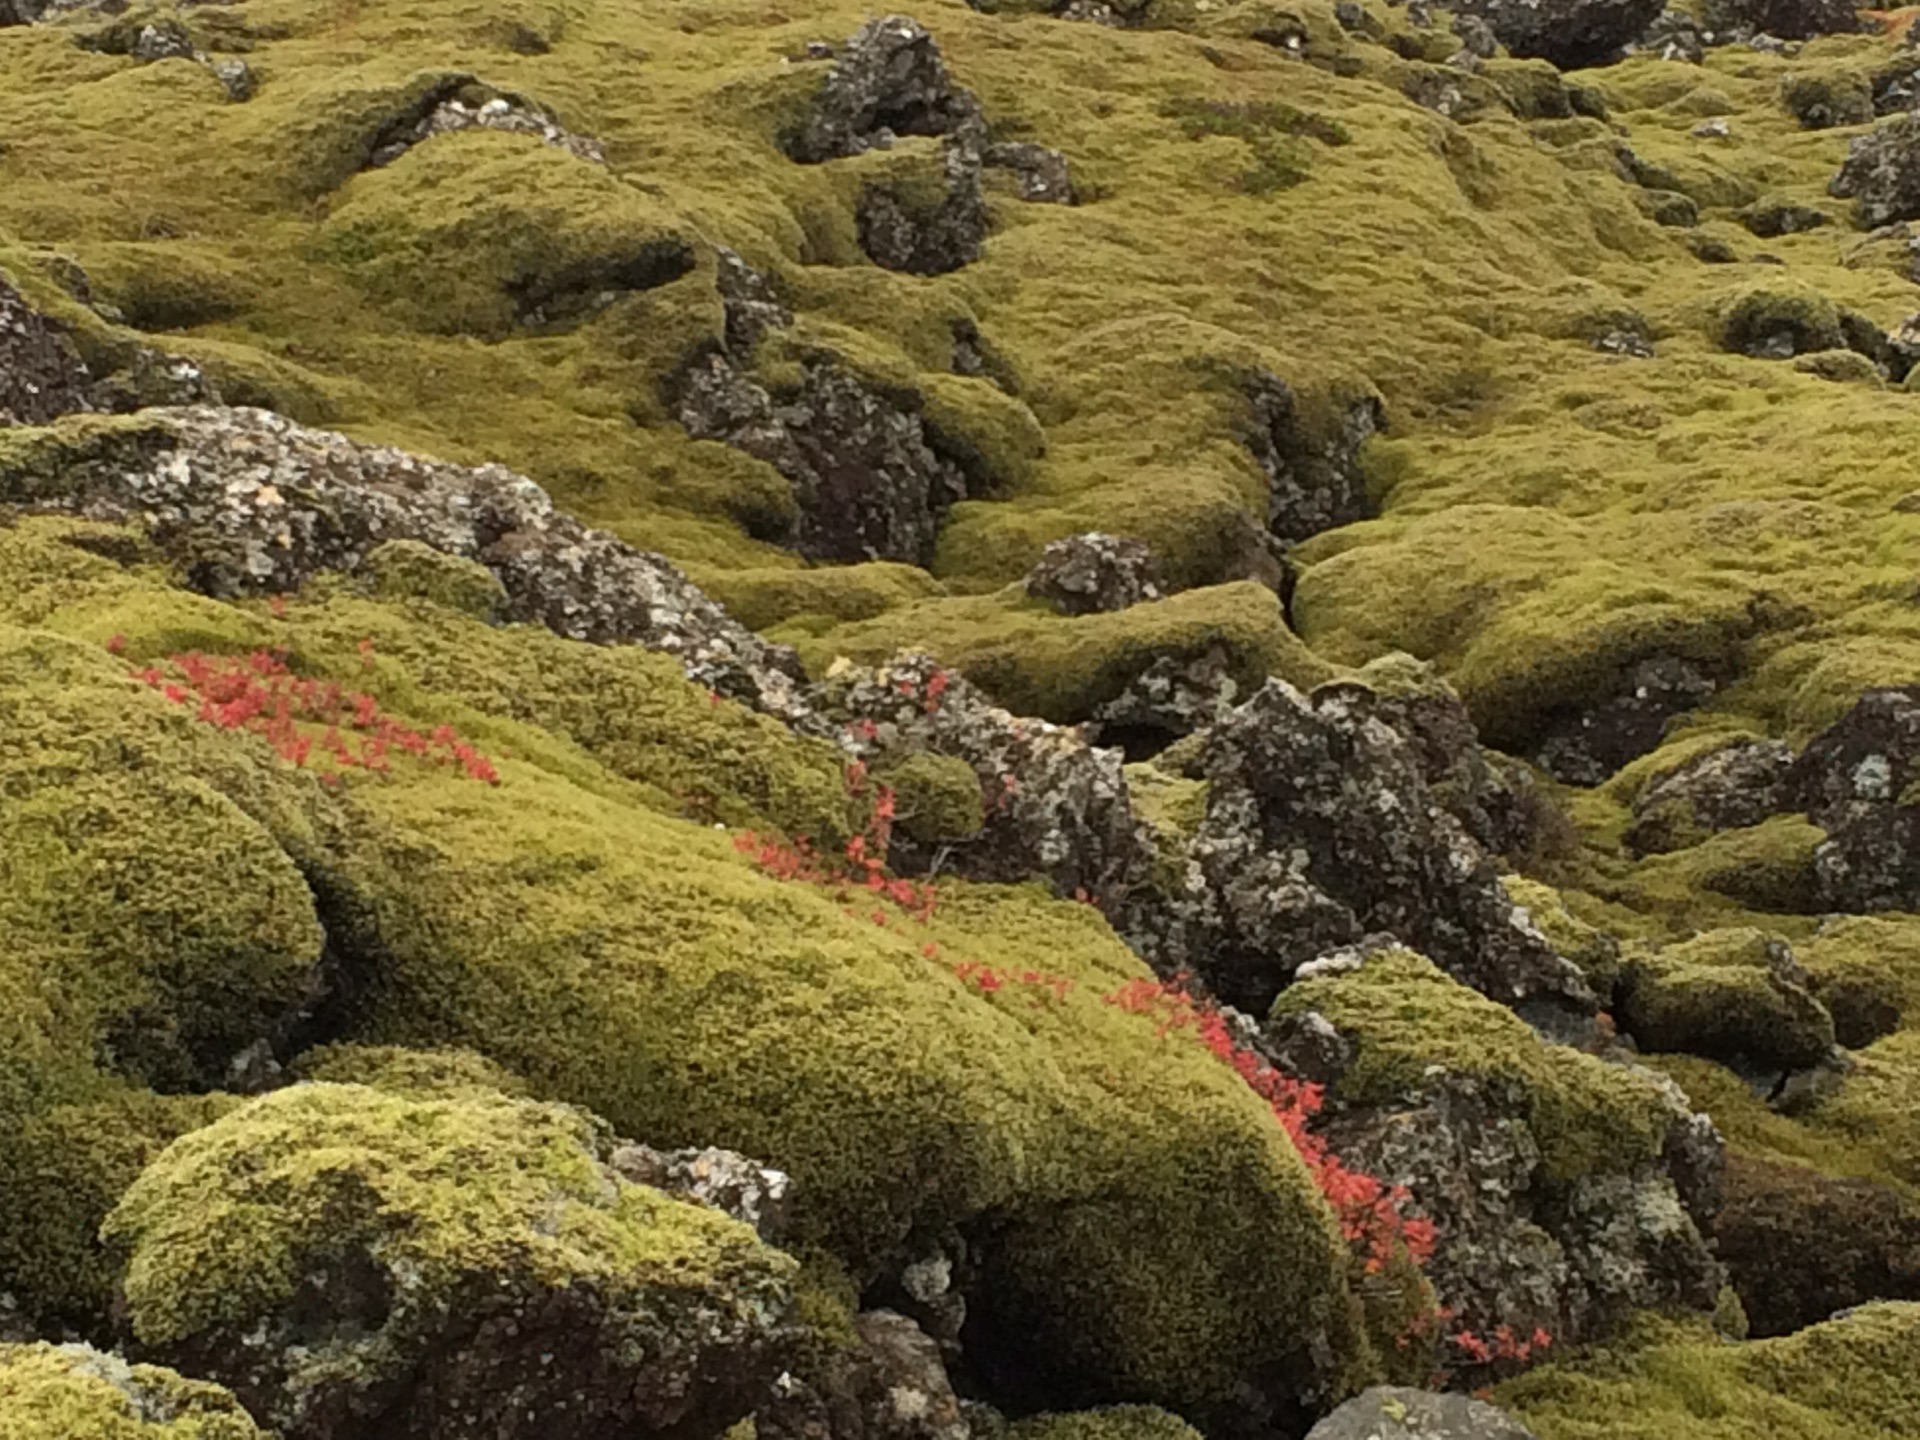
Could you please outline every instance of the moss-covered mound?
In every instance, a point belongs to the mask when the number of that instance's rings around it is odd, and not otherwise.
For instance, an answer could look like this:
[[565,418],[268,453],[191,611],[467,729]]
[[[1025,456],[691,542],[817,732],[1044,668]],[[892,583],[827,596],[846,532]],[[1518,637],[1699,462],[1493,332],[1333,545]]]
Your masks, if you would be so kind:
[[1497,1397],[1546,1440],[1730,1440],[1762,1433],[1794,1440],[1873,1440],[1912,1434],[1912,1417],[1920,1403],[1920,1374],[1912,1363],[1920,1337],[1920,1305],[1891,1303],[1870,1306],[1788,1337],[1738,1346],[1687,1329],[1649,1324],[1635,1342],[1545,1368],[1500,1387]]
[[1354,1057],[1337,1082],[1336,1094],[1362,1103],[1417,1091],[1433,1072],[1470,1077],[1517,1096],[1549,1176],[1562,1179],[1589,1172],[1630,1169],[1658,1155],[1671,1119],[1671,1106],[1652,1077],[1543,1040],[1513,1012],[1458,983],[1421,956],[1403,949],[1370,954],[1356,969],[1303,980],[1284,992],[1275,1006],[1275,1018],[1318,1012],[1356,1042]]
[[117,1357],[80,1346],[0,1345],[0,1436],[7,1440],[200,1440],[264,1440],[264,1434],[233,1396],[212,1384],[188,1379],[155,1365],[130,1366]]
[[172,1143],[129,1189],[106,1222],[105,1236],[128,1257],[124,1291],[132,1332],[145,1349],[222,1380],[287,1436],[336,1434],[342,1422],[452,1436],[497,1434],[504,1419],[580,1438],[646,1426],[719,1430],[744,1415],[789,1357],[794,1261],[765,1247],[745,1224],[618,1179],[598,1161],[601,1134],[583,1113],[469,1090],[448,1098],[411,1100],[363,1087],[309,1084],[272,1094]]

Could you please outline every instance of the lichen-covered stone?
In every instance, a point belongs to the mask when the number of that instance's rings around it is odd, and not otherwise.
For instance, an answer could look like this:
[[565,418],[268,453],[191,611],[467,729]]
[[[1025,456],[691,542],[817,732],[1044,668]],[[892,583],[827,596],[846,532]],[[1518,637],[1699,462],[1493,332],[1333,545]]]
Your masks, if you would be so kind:
[[1051,1413],[1026,1417],[1009,1427],[1007,1440],[1192,1440],[1198,1432],[1178,1417],[1152,1406],[1122,1405],[1083,1411]]
[[218,1386],[151,1365],[130,1365],[119,1356],[82,1345],[0,1344],[0,1440],[198,1440],[265,1440],[265,1435],[238,1401]]
[[440,1099],[408,1099],[357,1086],[303,1085],[269,1095],[172,1144],[127,1191],[104,1230],[127,1257],[127,1314],[141,1349],[222,1380],[290,1440],[357,1435],[372,1429],[405,1436],[579,1435],[721,1429],[746,1413],[781,1367],[791,1341],[793,1261],[764,1247],[746,1226],[616,1179],[600,1159],[601,1136],[581,1113],[472,1091]]
[[1060,613],[1072,615],[1121,610],[1140,602],[1159,598],[1151,549],[1141,540],[1106,535],[1095,532],[1050,542],[1024,582],[1028,593],[1053,605]]
[[1362,1393],[1319,1422],[1308,1434],[1308,1440],[1536,1440],[1532,1431],[1491,1404],[1460,1394],[1440,1394],[1403,1387],[1376,1387]]
[[1662,9],[1659,0],[1471,0],[1462,11],[1485,19],[1499,40],[1516,56],[1544,58],[1565,69],[1600,63],[1639,39]]
[[1795,757],[1791,747],[1776,741],[1738,739],[1691,757],[1673,769],[1657,774],[1640,789],[1633,802],[1634,820],[1624,838],[1640,854],[1664,853],[1689,847],[1709,833],[1761,824],[1784,807],[1784,782]]
[[0,277],[0,425],[42,425],[63,414],[91,410],[89,392],[93,378],[68,339],[44,317],[29,307],[18,291]]
[[1846,159],[1829,184],[1829,193],[1836,197],[1853,199],[1856,223],[1864,230],[1920,217],[1920,122],[1911,113],[1887,120],[1867,134],[1852,139]]
[[1709,1306],[1722,1279],[1695,1222],[1713,1211],[1720,1144],[1710,1125],[1660,1076],[1545,1041],[1507,1010],[1450,979],[1426,960],[1403,949],[1338,952],[1311,965],[1277,1002],[1268,1031],[1285,1054],[1303,1030],[1327,1026],[1339,1045],[1317,1044],[1331,1098],[1319,1128],[1347,1164],[1406,1183],[1419,1210],[1437,1223],[1440,1240],[1430,1269],[1437,1291],[1468,1331],[1487,1334],[1502,1323],[1525,1335],[1537,1325],[1562,1340],[1601,1336],[1636,1308],[1663,1303]]

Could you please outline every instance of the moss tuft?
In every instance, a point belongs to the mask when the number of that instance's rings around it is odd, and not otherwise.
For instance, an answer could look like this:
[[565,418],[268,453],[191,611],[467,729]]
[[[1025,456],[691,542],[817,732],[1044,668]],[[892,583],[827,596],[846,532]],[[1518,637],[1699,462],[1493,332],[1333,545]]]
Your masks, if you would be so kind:
[[872,773],[876,782],[895,791],[897,827],[911,839],[930,844],[965,840],[979,833],[985,821],[981,784],[971,765],[955,757],[922,752],[895,757],[875,766]]
[[116,1356],[76,1345],[0,1345],[0,1440],[197,1440],[267,1440],[234,1396],[216,1386],[149,1365],[130,1366]]

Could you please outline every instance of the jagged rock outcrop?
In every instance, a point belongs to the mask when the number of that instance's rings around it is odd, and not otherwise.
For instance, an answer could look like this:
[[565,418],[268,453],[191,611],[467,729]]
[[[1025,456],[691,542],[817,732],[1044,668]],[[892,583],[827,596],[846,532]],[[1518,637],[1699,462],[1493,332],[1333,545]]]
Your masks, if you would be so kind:
[[895,14],[875,19],[864,26],[840,49],[799,130],[787,140],[788,153],[799,162],[812,164],[867,152],[883,136],[941,136],[978,122],[981,114],[974,96],[954,85],[934,37],[913,18]]
[[1708,0],[1701,13],[1705,27],[1728,40],[1766,34],[1780,40],[1807,40],[1817,35],[1855,33],[1863,28],[1858,9],[1850,0]]
[[1062,614],[1073,615],[1116,611],[1160,596],[1153,553],[1143,541],[1091,532],[1049,542],[1024,582],[1028,593],[1049,603]]
[[790,1359],[798,1333],[792,1290],[796,1262],[762,1244],[748,1226],[619,1178],[601,1159],[596,1123],[582,1112],[472,1090],[438,1099],[409,1099],[358,1086],[299,1085],[262,1098],[171,1145],[125,1194],[105,1230],[127,1257],[126,1310],[139,1348],[221,1381],[287,1440],[348,1440],[374,1433],[413,1440],[598,1440],[624,1434],[711,1435],[749,1413]]
[[374,143],[367,168],[387,167],[415,146],[441,135],[479,129],[531,136],[593,163],[605,163],[604,149],[596,139],[568,131],[550,111],[529,98],[484,84],[471,75],[456,75],[434,88],[413,112],[385,130]]
[[1570,785],[1595,786],[1632,760],[1657,748],[1670,718],[1707,702],[1718,689],[1718,680],[1705,666],[1677,655],[1655,655],[1637,662],[1611,697],[1549,717],[1541,727],[1533,744],[1532,759],[1557,779]]
[[1465,1339],[1450,1343],[1447,1363],[1471,1374],[1502,1360],[1494,1339],[1502,1326],[1531,1354],[1542,1331],[1554,1345],[1597,1339],[1638,1308],[1655,1305],[1709,1308],[1724,1278],[1700,1232],[1717,1207],[1722,1152],[1718,1134],[1670,1081],[1637,1066],[1609,1062],[1543,1040],[1510,1013],[1452,981],[1426,960],[1390,943],[1376,942],[1327,955],[1303,968],[1274,1011],[1266,1041],[1290,1066],[1327,1089],[1327,1104],[1314,1126],[1346,1164],[1406,1185],[1413,1208],[1436,1224],[1439,1238],[1427,1272]]
[[640,551],[561,512],[539,485],[498,465],[460,467],[306,428],[268,411],[203,407],[158,410],[68,435],[26,461],[0,470],[0,502],[38,510],[140,523],[201,591],[214,597],[289,592],[320,571],[357,572],[382,543],[409,539],[486,565],[506,588],[509,618],[542,623],[563,636],[605,644],[632,643],[674,654],[696,680],[812,732],[820,729],[802,696],[797,661],[743,629],[661,557]]
[[1515,57],[1547,59],[1564,70],[1601,63],[1640,39],[1663,8],[1663,0],[1466,0],[1457,9],[1485,20],[1498,38]]
[[1783,782],[1786,799],[1830,833],[1814,859],[1822,901],[1829,909],[1853,912],[1920,909],[1920,792],[1920,686],[1868,691],[1841,720],[1810,741]]
[[65,333],[29,306],[17,290],[0,277],[0,426],[45,424],[63,414],[92,410],[90,394],[93,378]]
[[791,1179],[783,1172],[767,1167],[733,1151],[710,1147],[662,1151],[633,1141],[617,1145],[605,1159],[609,1168],[626,1180],[713,1208],[752,1227],[767,1243],[778,1244],[786,1232]]
[[1336,403],[1337,417],[1329,432],[1316,443],[1308,437],[1293,390],[1277,376],[1262,373],[1249,382],[1247,393],[1251,408],[1251,425],[1246,442],[1269,483],[1267,526],[1281,541],[1299,541],[1331,528],[1366,518],[1373,512],[1358,451],[1368,438],[1386,427],[1385,407],[1376,395],[1366,392]]
[[1684,848],[1712,833],[1759,824],[1782,809],[1783,784],[1794,763],[1794,751],[1782,742],[1741,738],[1697,756],[1649,781],[1634,799],[1634,820],[1624,839],[1638,854],[1658,854]]
[[1363,684],[1332,683],[1307,696],[1280,680],[1273,680],[1208,733],[1201,768],[1209,783],[1204,816],[1185,849],[1185,875],[1172,893],[1129,920],[1139,948],[1151,957],[1193,968],[1226,1002],[1257,1012],[1265,1009],[1302,963],[1382,931],[1419,948],[1464,982],[1546,1026],[1579,1032],[1598,1008],[1582,977],[1515,908],[1483,850],[1435,799],[1405,741],[1379,713],[1377,695]]
[[1920,219],[1920,113],[1909,112],[1883,122],[1872,131],[1851,141],[1846,159],[1828,186],[1830,195],[1853,199],[1856,225],[1869,230],[1901,221]]

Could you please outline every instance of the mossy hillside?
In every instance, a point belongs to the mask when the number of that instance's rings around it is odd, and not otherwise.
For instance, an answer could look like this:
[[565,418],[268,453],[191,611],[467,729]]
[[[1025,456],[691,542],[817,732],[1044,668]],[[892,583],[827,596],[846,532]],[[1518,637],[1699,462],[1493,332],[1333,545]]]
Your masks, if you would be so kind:
[[1364,1103],[1417,1092],[1432,1066],[1486,1082],[1519,1098],[1552,1178],[1632,1168],[1658,1154],[1671,1118],[1657,1085],[1646,1076],[1543,1041],[1511,1011],[1453,981],[1429,961],[1409,951],[1394,949],[1370,954],[1358,970],[1316,977],[1292,985],[1275,1004],[1275,1016],[1317,1011],[1357,1043],[1354,1062],[1336,1083],[1337,1096]]
[[[1260,480],[1239,448],[1235,373],[1254,363],[1285,375],[1314,408],[1362,375],[1382,388],[1398,436],[1390,508],[1460,488],[1476,497],[1528,475],[1559,510],[1582,505],[1582,473],[1683,478],[1672,432],[1638,428],[1640,415],[1710,372],[1709,390],[1731,399],[1762,384],[1795,416],[1815,391],[1677,329],[1662,358],[1634,370],[1535,328],[1558,295],[1609,291],[1664,324],[1740,278],[1708,268],[1640,215],[1634,187],[1575,145],[1554,149],[1497,102],[1464,127],[1413,106],[1399,90],[1410,63],[1348,38],[1316,7],[1305,52],[1346,79],[1244,37],[1266,24],[1257,5],[1167,14],[1156,22],[1206,33],[1104,31],[944,8],[933,22],[956,75],[981,95],[998,134],[1060,146],[1090,203],[1072,209],[995,199],[996,231],[980,264],[940,280],[884,275],[845,249],[850,202],[832,167],[793,166],[775,143],[820,73],[789,62],[809,39],[849,33],[863,16],[827,5],[787,19],[740,4],[657,21],[586,4],[562,26],[541,14],[504,21],[461,0],[428,0],[349,15],[303,0],[282,0],[210,34],[209,45],[244,47],[263,82],[255,101],[231,106],[203,70],[87,53],[57,27],[8,37],[5,92],[33,114],[7,158],[0,228],[110,270],[111,247],[140,246],[147,273],[179,254],[183,289],[211,251],[230,293],[209,294],[208,319],[167,343],[258,354],[257,384],[286,383],[354,432],[526,468],[591,517],[714,569],[763,567],[779,557],[741,535],[744,469],[718,445],[685,441],[651,398],[669,350],[647,337],[696,335],[713,309],[705,270],[621,301],[589,323],[483,344],[415,329],[417,296],[361,283],[367,274],[404,272],[413,242],[348,222],[417,172],[473,164],[419,204],[415,234],[455,235],[459,192],[522,137],[446,136],[381,172],[353,176],[382,127],[456,72],[531,95],[607,145],[613,174],[671,227],[798,278],[803,326],[838,327],[915,355],[930,394],[944,365],[922,340],[931,314],[978,323],[1045,429],[1046,451],[1004,499],[961,507],[938,567],[961,590],[1014,578],[1048,538],[1097,523],[1155,537],[1183,582],[1207,579],[1226,540],[1261,518]],[[1599,82],[1636,147],[1709,210],[1749,188],[1805,199],[1823,184],[1845,136],[1803,131],[1776,99],[1787,61],[1715,55],[1702,73],[1643,58]],[[1194,105],[1319,116],[1347,145],[1305,139],[1302,183],[1249,194],[1247,137],[1190,131]],[[1776,245],[1825,295],[1891,323],[1897,278],[1833,264],[1834,235],[1787,236]],[[1743,123],[1709,163],[1694,161],[1687,91],[1720,91]],[[1787,443],[1751,447],[1778,476],[1831,450],[1809,426],[1786,425]],[[528,139],[512,162],[567,190],[606,178],[561,177],[567,157]],[[305,264],[343,226],[368,239],[364,257]],[[1604,524],[1600,547],[1645,580],[1638,539]],[[81,163],[114,182],[111,202],[66,183]],[[1504,458],[1463,473],[1459,429]],[[1532,575],[1566,584],[1561,557],[1541,557]],[[1338,351],[1352,367],[1337,373],[1312,357]],[[1423,583],[1405,566],[1392,589]],[[1560,408],[1538,396],[1591,397]],[[1887,432],[1844,420],[1855,437]]]
[[118,1267],[99,1242],[99,1228],[127,1187],[172,1139],[217,1118],[240,1101],[230,1096],[164,1096],[127,1086],[99,1085],[95,1098],[55,1105],[22,1118],[0,1119],[0,1213],[7,1217],[0,1229],[0,1283],[41,1327],[102,1337],[110,1313]]
[[291,1300],[307,1266],[364,1249],[394,1285],[394,1330],[434,1324],[434,1311],[463,1295],[505,1290],[518,1300],[569,1286],[591,1287],[615,1316],[646,1308],[653,1290],[728,1293],[731,1304],[777,1311],[787,1305],[795,1261],[761,1243],[750,1228],[715,1211],[609,1177],[595,1158],[605,1135],[591,1118],[571,1109],[468,1090],[453,1096],[420,1100],[349,1085],[307,1084],[275,1092],[175,1141],[133,1182],[102,1231],[126,1257],[125,1294],[133,1332],[148,1345],[168,1345],[197,1335],[245,1333]]
[[1195,590],[1114,612],[1064,618],[1017,587],[963,600],[923,602],[816,637],[777,627],[771,634],[794,642],[811,667],[822,671],[837,655],[877,664],[908,648],[935,654],[1015,712],[1069,724],[1089,719],[1098,707],[1117,698],[1137,675],[1159,658],[1185,661],[1216,650],[1225,659],[1227,671],[1248,694],[1269,673],[1309,687],[1337,673],[1301,644],[1286,627],[1276,595],[1254,582]]
[[0,1345],[0,1440],[159,1440],[266,1440],[262,1432],[235,1398],[216,1385],[188,1379],[158,1366],[127,1366],[116,1357],[78,1347],[41,1345]]
[[1794,1440],[1884,1440],[1911,1435],[1920,1397],[1912,1357],[1920,1339],[1920,1305],[1884,1303],[1869,1305],[1787,1337],[1729,1346],[1701,1325],[1646,1322],[1632,1341],[1556,1362],[1496,1387],[1495,1397],[1545,1440],[1735,1440],[1762,1433]]
[[[527,1078],[537,1091],[585,1104],[653,1144],[727,1144],[795,1174],[803,1238],[826,1243],[864,1275],[911,1232],[951,1224],[981,1227],[984,1264],[1017,1253],[1032,1342],[1096,1396],[1137,1391],[1186,1407],[1217,1405],[1246,1366],[1295,1354],[1306,1333],[1329,1329],[1350,1365],[1366,1365],[1347,1334],[1342,1262],[1322,1203],[1271,1117],[1225,1066],[1099,1000],[1143,971],[1094,912],[1027,890],[952,888],[926,928],[881,905],[759,877],[725,837],[617,804],[547,777],[531,776],[500,794],[435,777],[360,791],[348,873],[379,949],[354,1035],[382,1044],[471,1046]],[[949,967],[971,957],[1008,978],[990,995],[962,983]],[[1102,1295],[1098,1323],[1059,1297]]]

